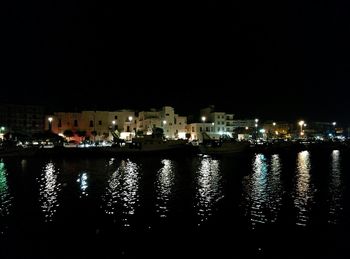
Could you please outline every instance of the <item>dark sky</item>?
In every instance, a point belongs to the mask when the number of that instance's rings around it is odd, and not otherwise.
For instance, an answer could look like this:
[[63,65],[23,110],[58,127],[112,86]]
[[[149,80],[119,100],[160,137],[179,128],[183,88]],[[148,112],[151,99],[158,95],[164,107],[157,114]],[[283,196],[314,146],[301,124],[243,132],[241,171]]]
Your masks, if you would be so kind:
[[347,121],[348,96],[347,91],[350,80],[350,26],[349,3],[345,1],[283,1],[269,2],[233,1],[224,5],[216,1],[204,1],[197,5],[174,3],[145,3],[143,7],[136,4],[125,6],[97,1],[51,0],[30,2],[31,1],[9,1],[1,8],[2,36],[2,54],[1,99],[10,102],[40,103],[55,108],[90,107],[100,109],[157,107],[167,104],[175,106],[180,112],[194,111],[209,104],[216,104],[219,108],[234,112],[238,117],[257,116],[264,118],[289,119],[302,118]]

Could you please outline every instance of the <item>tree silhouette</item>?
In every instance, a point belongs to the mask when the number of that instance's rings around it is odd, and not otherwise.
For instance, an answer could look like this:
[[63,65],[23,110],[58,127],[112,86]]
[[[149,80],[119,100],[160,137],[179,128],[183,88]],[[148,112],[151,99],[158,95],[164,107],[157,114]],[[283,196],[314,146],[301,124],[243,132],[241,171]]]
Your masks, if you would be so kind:
[[68,138],[69,141],[70,139],[70,138],[74,136],[74,132],[72,130],[68,129],[66,129],[63,133],[64,136]]

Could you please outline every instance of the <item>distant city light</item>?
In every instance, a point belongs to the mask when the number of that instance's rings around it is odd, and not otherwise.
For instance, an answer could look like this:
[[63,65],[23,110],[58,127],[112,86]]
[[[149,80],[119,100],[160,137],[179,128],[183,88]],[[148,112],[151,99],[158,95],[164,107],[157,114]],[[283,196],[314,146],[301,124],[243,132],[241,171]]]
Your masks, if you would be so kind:
[[302,120],[300,122],[299,120],[299,125],[302,126],[303,126],[305,122]]
[[250,129],[248,128],[250,127],[245,127],[246,130]]
[[212,123],[213,127],[215,123],[213,121]]
[[201,118],[204,123],[206,121],[206,117],[204,116],[201,117]]
[[332,125],[335,126],[336,126],[336,122],[333,122]]
[[259,132],[261,133],[265,133],[267,131],[264,129],[260,129]]
[[255,122],[258,123],[259,119],[258,120],[256,117]]
[[273,126],[276,126],[276,122],[273,122]]

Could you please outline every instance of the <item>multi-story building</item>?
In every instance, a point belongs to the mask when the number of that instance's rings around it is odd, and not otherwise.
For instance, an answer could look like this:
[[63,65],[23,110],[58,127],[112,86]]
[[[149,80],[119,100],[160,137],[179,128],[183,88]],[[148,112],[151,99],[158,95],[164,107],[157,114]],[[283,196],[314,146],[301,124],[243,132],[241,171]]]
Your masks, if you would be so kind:
[[242,120],[234,120],[232,121],[233,129],[242,128],[249,128],[247,129],[253,128],[255,127],[255,123],[256,124],[254,119],[246,119]]
[[[65,131],[70,130],[74,133],[81,132],[85,132],[85,136],[91,139],[100,140],[108,140],[112,139],[111,129],[113,131],[113,121],[111,118],[113,112],[103,111],[83,111],[81,112],[56,112],[52,115],[47,115],[45,122],[45,129],[51,129],[55,133],[64,136]],[[78,140],[80,140],[79,136],[76,135],[71,138]],[[49,120],[50,116],[52,119],[51,123]]]
[[234,129],[234,114],[231,114],[223,112],[219,112],[215,111],[215,107],[213,105],[206,108],[200,110],[200,115],[202,123],[210,123],[210,128],[213,128],[213,131],[210,132],[211,137],[216,138],[218,138],[223,135],[227,135],[232,136],[232,133]]
[[5,104],[0,106],[0,127],[5,128],[7,132],[21,133],[22,134],[30,135],[44,131],[44,121],[45,115],[43,106],[33,105],[21,105],[9,104]]
[[202,122],[204,123],[192,123],[187,125],[187,132],[191,135],[190,140],[197,140],[200,142],[204,141],[203,140],[203,134],[207,134],[210,138],[216,139],[219,137],[216,130],[215,129],[214,123],[208,123]]
[[137,123],[137,131],[141,132],[144,134],[151,134],[154,128],[163,128],[164,134],[167,138],[175,139],[180,138],[186,138],[186,132],[187,118],[184,116],[180,116],[174,112],[174,108],[165,105],[162,109],[158,110],[152,109],[149,111],[143,111],[139,112]]

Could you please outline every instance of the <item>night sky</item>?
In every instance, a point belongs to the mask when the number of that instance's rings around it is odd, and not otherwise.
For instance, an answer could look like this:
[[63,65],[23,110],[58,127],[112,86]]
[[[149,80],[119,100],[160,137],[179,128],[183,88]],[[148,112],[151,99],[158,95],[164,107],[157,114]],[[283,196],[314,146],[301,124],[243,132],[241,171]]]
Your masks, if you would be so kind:
[[95,109],[144,108],[172,105],[182,114],[193,112],[209,104],[215,104],[219,109],[234,112],[239,118],[254,117],[270,119],[296,119],[300,118],[348,122],[347,113],[348,96],[347,91],[350,80],[350,27],[349,2],[331,1],[327,4],[320,1],[291,1],[267,2],[233,1],[224,5],[216,1],[204,1],[196,6],[188,4],[147,2],[141,7],[135,3],[125,6],[97,1],[34,1],[7,1],[1,9],[2,35],[2,53],[1,100],[7,102],[44,104],[51,109],[91,108]]

